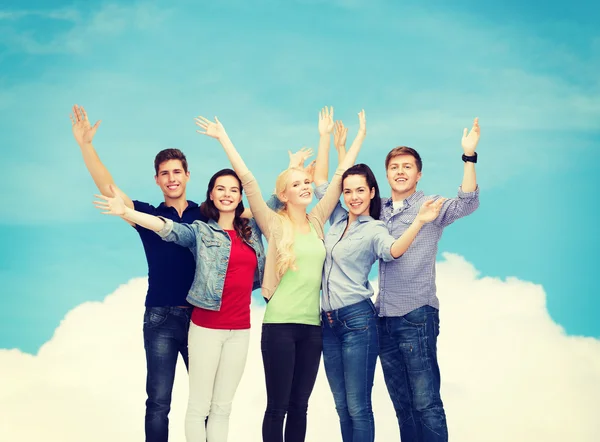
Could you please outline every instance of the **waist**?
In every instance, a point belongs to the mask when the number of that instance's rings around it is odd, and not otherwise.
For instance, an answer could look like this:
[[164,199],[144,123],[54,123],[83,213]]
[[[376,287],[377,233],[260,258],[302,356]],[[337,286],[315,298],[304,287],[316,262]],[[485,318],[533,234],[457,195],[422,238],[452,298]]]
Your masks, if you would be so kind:
[[151,312],[163,315],[170,315],[184,317],[188,318],[191,316],[192,310],[189,306],[147,306],[145,311],[151,313]]
[[329,311],[322,311],[322,319],[336,319],[342,321],[351,317],[367,313],[377,314],[376,310],[371,299],[366,299],[351,305],[345,306],[341,308]]

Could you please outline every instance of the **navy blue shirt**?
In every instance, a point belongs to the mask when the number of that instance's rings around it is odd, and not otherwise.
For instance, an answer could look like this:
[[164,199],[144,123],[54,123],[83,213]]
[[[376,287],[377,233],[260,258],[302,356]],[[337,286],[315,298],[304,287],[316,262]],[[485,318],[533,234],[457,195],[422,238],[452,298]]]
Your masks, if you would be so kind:
[[[146,307],[175,306],[190,306],[186,298],[193,281],[195,272],[195,261],[192,253],[188,248],[180,246],[172,242],[165,241],[155,232],[136,225],[135,227],[141,238],[144,248],[148,264],[148,290],[145,303]],[[201,214],[199,206],[194,202],[188,200],[188,206],[180,217],[176,209],[168,206],[163,202],[157,208],[147,203],[133,200],[135,210],[155,216],[161,216],[180,223],[192,223],[196,220],[207,222],[206,218]]]

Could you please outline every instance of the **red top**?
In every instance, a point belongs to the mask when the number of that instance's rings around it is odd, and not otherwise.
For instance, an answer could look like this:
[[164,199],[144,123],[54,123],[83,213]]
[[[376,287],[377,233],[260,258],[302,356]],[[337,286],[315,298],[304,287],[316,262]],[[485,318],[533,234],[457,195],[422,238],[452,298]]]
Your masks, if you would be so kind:
[[221,307],[219,311],[215,311],[194,307],[191,320],[195,325],[207,328],[218,329],[250,329],[250,308],[252,287],[257,264],[257,258],[253,249],[239,238],[234,230],[226,230],[231,239],[231,247],[228,265],[224,283]]

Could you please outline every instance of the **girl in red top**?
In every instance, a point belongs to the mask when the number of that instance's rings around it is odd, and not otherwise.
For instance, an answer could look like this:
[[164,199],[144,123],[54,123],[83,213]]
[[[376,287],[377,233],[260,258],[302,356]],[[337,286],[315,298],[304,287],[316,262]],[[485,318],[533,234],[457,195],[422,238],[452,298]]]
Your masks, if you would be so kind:
[[189,358],[189,398],[185,424],[186,440],[191,441],[225,442],[228,434],[228,426],[233,398],[242,376],[246,363],[250,332],[250,308],[252,287],[257,264],[256,252],[245,242],[249,239],[248,222],[240,217],[243,210],[241,182],[232,170],[224,169],[213,176],[208,185],[206,201],[201,205],[201,211],[209,219],[215,220],[230,237],[231,247],[223,289],[220,310],[216,311],[194,307],[188,338]]

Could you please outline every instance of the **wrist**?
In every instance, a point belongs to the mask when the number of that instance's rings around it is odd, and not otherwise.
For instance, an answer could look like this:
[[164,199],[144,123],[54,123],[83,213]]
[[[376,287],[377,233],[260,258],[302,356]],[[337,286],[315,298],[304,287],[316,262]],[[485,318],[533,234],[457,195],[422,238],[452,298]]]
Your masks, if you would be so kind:
[[132,208],[126,206],[124,212],[121,216],[123,218],[130,220],[130,218],[134,212],[134,209],[130,209]]
[[477,153],[475,152],[469,153],[465,152],[462,156],[462,160],[466,163],[465,164],[468,162],[473,163],[477,163]]

